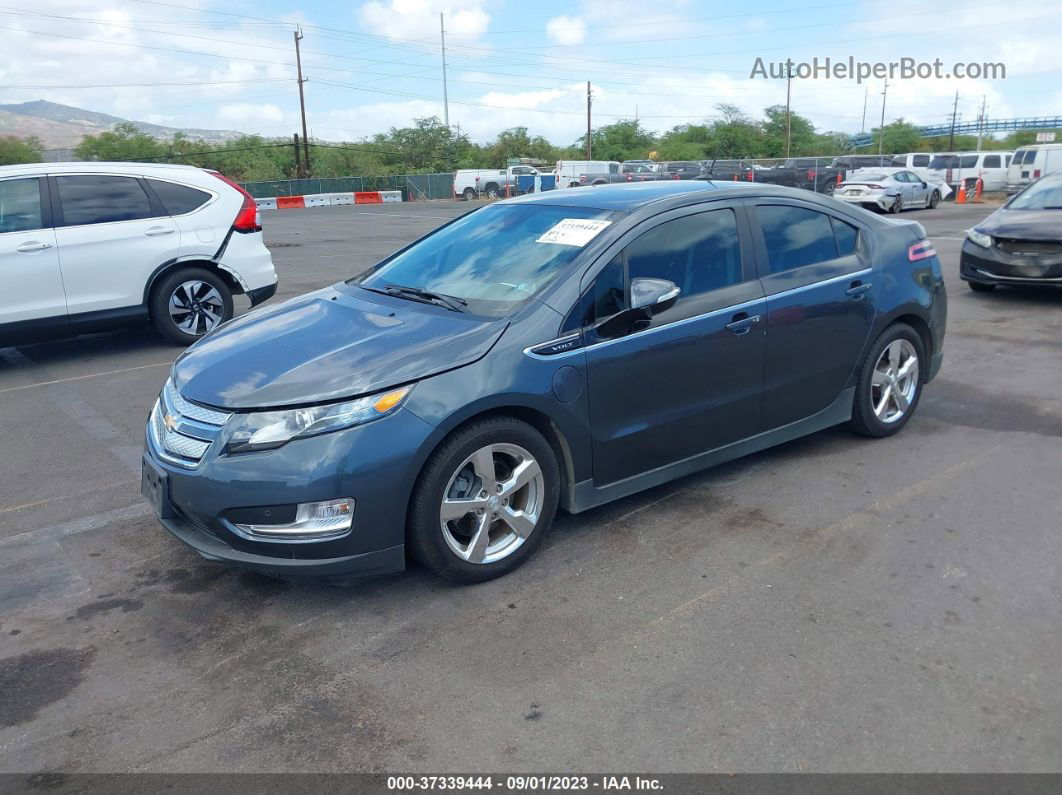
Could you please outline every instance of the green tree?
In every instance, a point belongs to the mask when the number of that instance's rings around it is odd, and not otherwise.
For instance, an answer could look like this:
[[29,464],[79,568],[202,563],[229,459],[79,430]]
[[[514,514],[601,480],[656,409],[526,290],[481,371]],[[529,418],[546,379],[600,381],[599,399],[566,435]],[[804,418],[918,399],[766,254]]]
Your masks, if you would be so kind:
[[[638,120],[622,120],[617,122],[597,128],[592,131],[592,156],[598,160],[612,160],[621,161],[631,159],[641,159],[646,157],[655,144],[655,139],[651,132],[643,128]],[[584,134],[573,147],[584,152],[586,147],[586,137]]]
[[165,144],[141,131],[133,123],[119,123],[113,130],[90,136],[85,136],[75,150],[76,157],[81,160],[112,161],[131,161],[157,158],[166,153]]
[[[782,105],[774,105],[764,109],[765,120],[762,124],[763,155],[767,157],[786,157],[786,138],[787,120],[786,107]],[[789,117],[789,156],[813,155],[817,137],[813,124],[806,118],[790,110]]]
[[19,164],[40,162],[42,157],[42,146],[40,141],[33,137],[25,138],[9,135],[0,137],[0,165]]
[[878,152],[879,147],[883,153],[891,154],[917,151],[922,139],[917,127],[900,118],[882,128],[874,128],[873,133],[873,144],[868,151]]

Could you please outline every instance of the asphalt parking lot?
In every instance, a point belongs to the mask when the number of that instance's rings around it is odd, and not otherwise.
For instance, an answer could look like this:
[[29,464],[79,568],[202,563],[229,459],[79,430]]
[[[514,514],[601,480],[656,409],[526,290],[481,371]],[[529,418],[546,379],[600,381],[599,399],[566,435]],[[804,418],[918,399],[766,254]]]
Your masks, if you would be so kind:
[[[0,350],[0,771],[657,771],[1061,771],[1062,760],[1062,293],[1008,290],[974,295],[956,277],[962,234],[991,208],[950,205],[903,215],[923,222],[943,258],[950,302],[944,367],[908,427],[896,437],[871,442],[833,429],[574,517],[562,515],[537,557],[504,579],[473,587],[447,585],[419,569],[347,589],[290,585],[206,563],[161,530],[138,495],[144,418],[179,350],[144,328]],[[277,300],[333,283],[469,208],[465,203],[322,208],[265,213],[265,230],[281,279]]]

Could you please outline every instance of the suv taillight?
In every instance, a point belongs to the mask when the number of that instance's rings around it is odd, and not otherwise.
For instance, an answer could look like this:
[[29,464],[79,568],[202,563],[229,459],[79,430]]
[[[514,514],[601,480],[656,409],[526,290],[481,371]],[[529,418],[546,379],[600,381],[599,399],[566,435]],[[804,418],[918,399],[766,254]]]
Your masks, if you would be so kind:
[[911,262],[919,261],[937,256],[935,249],[931,242],[927,239],[923,239],[909,247],[908,252],[908,260]]
[[211,170],[210,173],[236,190],[243,196],[243,202],[232,226],[235,231],[244,233],[261,231],[259,212],[253,197],[239,185],[219,172]]

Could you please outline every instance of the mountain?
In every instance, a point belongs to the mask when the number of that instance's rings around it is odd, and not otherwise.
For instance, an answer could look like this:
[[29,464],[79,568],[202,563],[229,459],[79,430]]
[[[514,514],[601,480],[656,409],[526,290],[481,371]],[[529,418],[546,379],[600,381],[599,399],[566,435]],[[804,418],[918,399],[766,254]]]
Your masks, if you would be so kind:
[[177,132],[183,133],[186,137],[210,143],[220,143],[240,137],[242,133],[230,130],[217,130],[193,128],[178,128],[137,121],[132,121],[107,114],[41,100],[12,104],[0,104],[0,135],[14,135],[20,137],[34,136],[40,139],[46,149],[74,147],[79,143],[82,137],[106,131],[121,123],[132,123],[141,131],[156,138],[169,140]]

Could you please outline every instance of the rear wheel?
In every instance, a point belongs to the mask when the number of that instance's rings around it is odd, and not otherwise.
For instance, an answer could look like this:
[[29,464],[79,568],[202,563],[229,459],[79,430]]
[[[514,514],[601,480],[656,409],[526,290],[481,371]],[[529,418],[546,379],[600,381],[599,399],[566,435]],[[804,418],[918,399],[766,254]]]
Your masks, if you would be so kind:
[[823,191],[824,195],[831,196],[834,194],[836,186],[835,182],[831,180],[826,182],[823,186]]
[[861,366],[854,400],[851,424],[855,431],[865,436],[882,437],[897,433],[910,419],[916,409],[921,393],[921,378],[924,355],[922,340],[914,329],[903,323],[896,323],[885,330],[874,343]]
[[202,268],[186,268],[166,276],[153,290],[149,307],[152,320],[157,329],[170,340],[183,345],[189,345],[233,317],[233,300],[231,290],[217,274]]
[[498,199],[500,194],[500,188],[495,184],[488,184],[486,187],[484,192],[487,199]]
[[463,195],[464,200],[470,201],[475,199],[476,193],[473,188],[469,187],[464,190]]
[[972,281],[968,281],[967,283],[970,289],[976,292],[988,292],[994,290],[997,285]]
[[408,532],[410,551],[416,559],[439,576],[459,582],[480,582],[506,574],[524,562],[538,547],[549,530],[557,508],[559,493],[559,468],[550,444],[532,427],[512,417],[492,417],[475,422],[455,432],[433,453],[418,479],[411,502]]
[[903,207],[902,200],[902,196],[897,195],[894,202],[888,211],[894,214],[898,214],[902,211]]

